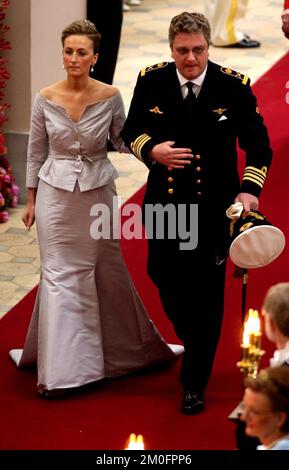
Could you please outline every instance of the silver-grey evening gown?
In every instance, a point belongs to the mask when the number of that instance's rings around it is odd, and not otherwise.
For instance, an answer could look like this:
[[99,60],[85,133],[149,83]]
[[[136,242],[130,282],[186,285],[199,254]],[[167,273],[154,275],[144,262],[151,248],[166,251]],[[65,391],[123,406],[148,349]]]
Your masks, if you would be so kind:
[[10,351],[10,356],[18,366],[37,364],[39,390],[49,390],[76,387],[107,377],[119,376],[172,358],[183,351],[181,346],[168,346],[150,319],[137,293],[123,260],[118,240],[112,238],[95,240],[90,233],[92,221],[91,210],[96,203],[104,204],[112,210],[113,198],[116,194],[114,180],[118,174],[107,157],[106,148],[108,135],[116,148],[121,151],[126,150],[119,135],[124,119],[123,103],[119,92],[110,98],[88,106],[78,123],[73,122],[64,108],[37,93],[33,108],[28,150],[27,187],[38,187],[36,202],[36,218],[41,260],[41,276],[35,305],[24,348]]

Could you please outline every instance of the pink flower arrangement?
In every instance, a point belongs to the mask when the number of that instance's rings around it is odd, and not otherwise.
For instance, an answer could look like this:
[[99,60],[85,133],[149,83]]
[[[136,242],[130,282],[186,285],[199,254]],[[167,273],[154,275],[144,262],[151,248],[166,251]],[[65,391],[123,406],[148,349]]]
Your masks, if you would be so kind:
[[[9,104],[3,101],[5,97],[4,93],[0,90],[0,223],[7,222],[9,215],[7,209],[9,207],[14,208],[17,206],[18,200],[19,189],[15,182],[15,179],[13,175],[12,169],[6,157],[7,153],[7,148],[5,145],[5,139],[3,134],[2,125],[6,121],[5,112],[9,107]],[[9,31],[9,27],[3,23],[6,15],[6,10],[9,5],[9,0],[0,0],[0,52],[11,48],[10,42],[6,40],[3,36]],[[6,67],[6,59],[0,56],[0,88],[3,89],[6,87],[6,81],[10,78],[10,74]]]
[[[8,212],[5,210],[10,207],[14,208],[17,206],[18,200],[19,188],[15,183],[15,179],[12,173],[12,169],[9,165],[8,161],[2,154],[0,157],[0,222],[6,222],[8,219]],[[2,136],[0,134],[0,148],[2,148],[1,139]]]
[[3,223],[8,221],[9,215],[7,211],[6,210],[2,210],[0,213],[0,223]]

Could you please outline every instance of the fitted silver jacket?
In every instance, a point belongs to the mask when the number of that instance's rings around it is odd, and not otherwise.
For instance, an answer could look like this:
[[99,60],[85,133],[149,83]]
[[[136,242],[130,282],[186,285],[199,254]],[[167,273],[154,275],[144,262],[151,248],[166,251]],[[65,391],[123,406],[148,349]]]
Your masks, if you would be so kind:
[[77,180],[81,191],[85,191],[106,185],[116,178],[118,174],[115,168],[107,157],[107,140],[108,136],[116,149],[121,152],[129,152],[119,135],[125,120],[125,115],[123,101],[119,92],[107,99],[88,105],[77,123],[73,121],[63,107],[48,99],[38,92],[35,97],[32,111],[27,160],[26,187],[33,188],[38,186],[39,178],[52,186],[73,192]]

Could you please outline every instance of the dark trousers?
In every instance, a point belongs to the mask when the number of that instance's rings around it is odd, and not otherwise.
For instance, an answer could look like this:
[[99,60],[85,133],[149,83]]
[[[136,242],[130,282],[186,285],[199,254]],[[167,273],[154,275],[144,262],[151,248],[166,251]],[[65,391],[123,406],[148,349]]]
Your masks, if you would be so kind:
[[93,22],[101,35],[101,39],[98,62],[94,67],[94,72],[91,72],[90,76],[105,83],[112,84],[116,65],[120,40],[123,15],[122,10],[122,0],[87,0],[87,19]]
[[[181,254],[181,261],[174,256],[176,263],[167,266],[167,272],[158,283],[160,296],[165,312],[172,323],[177,335],[184,345],[185,349],[182,361],[180,377],[184,390],[192,390],[202,394],[205,390],[211,372],[221,330],[223,316],[224,298],[225,272],[226,263],[224,259],[220,264],[220,259],[205,253],[197,253]],[[166,256],[170,259],[169,251]]]

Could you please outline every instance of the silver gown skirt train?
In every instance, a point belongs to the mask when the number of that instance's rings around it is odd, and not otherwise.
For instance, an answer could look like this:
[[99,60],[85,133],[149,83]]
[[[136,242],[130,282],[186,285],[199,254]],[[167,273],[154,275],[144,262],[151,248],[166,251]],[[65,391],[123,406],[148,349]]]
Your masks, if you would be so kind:
[[23,350],[11,350],[10,356],[18,366],[37,364],[38,376],[38,388],[50,390],[61,388],[77,387],[103,378],[120,376],[169,359],[182,352],[182,347],[172,348],[163,339],[148,316],[143,304],[136,291],[122,257],[118,240],[110,239],[94,240],[90,234],[90,228],[93,221],[90,212],[93,205],[99,203],[104,204],[112,209],[113,196],[117,196],[113,182],[103,187],[81,193],[77,184],[73,192],[55,188],[40,180],[37,194],[36,209],[36,216],[41,262],[41,276],[36,300],[28,332]]

